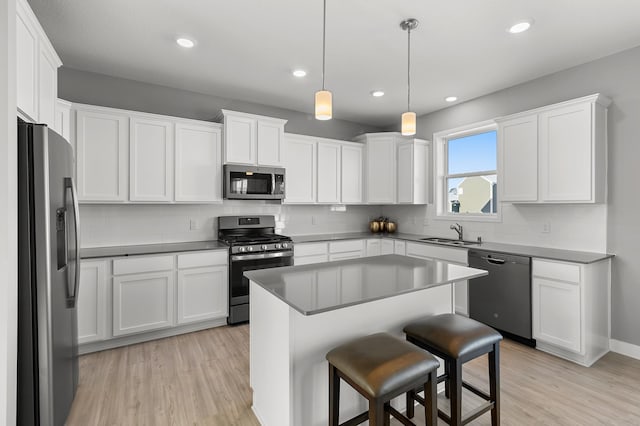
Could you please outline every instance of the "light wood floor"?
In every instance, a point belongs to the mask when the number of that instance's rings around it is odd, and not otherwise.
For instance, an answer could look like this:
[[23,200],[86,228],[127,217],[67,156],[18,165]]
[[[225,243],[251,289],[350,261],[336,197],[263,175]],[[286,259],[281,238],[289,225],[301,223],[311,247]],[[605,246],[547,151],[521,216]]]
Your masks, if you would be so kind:
[[[80,362],[80,386],[67,424],[73,426],[108,425],[188,425],[253,426],[259,424],[251,412],[251,396],[249,388],[249,326],[223,327],[82,356]],[[502,425],[640,425],[640,361],[610,353],[590,368],[585,368],[509,341],[501,345]],[[486,358],[482,357],[465,365],[464,373],[465,379],[486,389]],[[476,401],[466,391],[464,395],[465,410],[471,409]],[[471,424],[490,425],[489,415],[485,414]],[[441,397],[439,406],[447,407],[446,400]]]

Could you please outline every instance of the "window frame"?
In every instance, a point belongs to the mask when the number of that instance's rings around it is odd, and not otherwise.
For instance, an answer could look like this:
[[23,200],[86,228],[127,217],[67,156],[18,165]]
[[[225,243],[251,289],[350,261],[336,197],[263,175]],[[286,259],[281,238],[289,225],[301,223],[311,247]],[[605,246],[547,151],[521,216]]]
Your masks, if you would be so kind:
[[496,204],[496,213],[449,213],[448,208],[448,199],[447,178],[475,176],[483,176],[489,174],[493,174],[494,170],[482,171],[468,173],[448,174],[448,152],[447,145],[449,140],[492,131],[496,131],[496,184],[500,185],[499,176],[500,178],[499,143],[498,126],[494,119],[466,125],[434,133],[433,137],[435,150],[434,161],[435,178],[434,183],[434,201],[436,214],[434,219],[462,221],[493,222],[502,222],[502,210],[500,200]]

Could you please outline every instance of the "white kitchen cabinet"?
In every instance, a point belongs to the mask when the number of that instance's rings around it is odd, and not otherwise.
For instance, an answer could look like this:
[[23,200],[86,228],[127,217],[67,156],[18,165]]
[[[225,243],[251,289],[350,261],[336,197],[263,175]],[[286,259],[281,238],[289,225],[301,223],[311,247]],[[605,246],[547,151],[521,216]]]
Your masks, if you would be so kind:
[[329,259],[328,243],[324,242],[313,242],[311,243],[296,243],[294,246],[294,265],[300,265],[327,262]]
[[284,127],[286,120],[226,110],[221,110],[224,129],[224,163],[257,165],[264,166],[282,166],[284,149]]
[[216,124],[196,124],[181,122],[176,122],[175,130],[175,202],[222,202],[222,161],[221,128]]
[[130,193],[129,197],[130,201],[164,202],[171,201],[173,193],[172,183],[173,179],[173,144],[174,134],[173,123],[169,121],[144,118],[134,116],[130,117],[130,149],[129,160],[130,168],[129,173]]
[[395,252],[395,247],[394,240],[388,239],[383,238],[382,240],[381,238],[380,253],[381,255],[394,254]]
[[285,203],[313,204],[316,200],[316,184],[317,174],[316,170],[317,146],[315,139],[297,135],[287,134],[285,140],[285,164],[286,174]]
[[366,202],[370,204],[394,204],[398,203],[415,204],[426,204],[428,200],[429,168],[428,164],[429,148],[429,142],[417,139],[410,139],[403,137],[398,132],[386,132],[382,133],[370,133],[359,136],[354,140],[365,144],[365,174]]
[[397,146],[397,203],[402,204],[427,204],[428,200],[429,166],[428,156],[429,152],[429,145],[427,141],[417,139],[413,139],[399,142]]
[[341,167],[340,171],[341,193],[341,204],[359,204],[363,202],[363,173],[364,147],[362,144],[350,143],[341,143]]
[[337,204],[341,202],[341,144],[322,141],[317,144],[317,203],[324,203]]
[[31,8],[26,0],[18,0],[16,4],[16,93],[17,106],[22,118],[32,122],[44,123],[53,128],[55,124],[55,109],[57,98],[57,75],[58,69],[62,64]]
[[366,147],[365,162],[366,202],[372,204],[396,204],[396,198],[397,142],[398,136],[394,133],[369,133],[356,138],[357,141],[365,142]]
[[501,192],[499,200],[513,202],[534,201],[538,200],[538,117],[536,113],[498,122],[499,167],[500,181],[499,187]]
[[522,203],[598,203],[606,201],[606,179],[607,143],[606,124],[607,108],[611,101],[602,95],[596,94],[497,119],[499,127],[499,184],[502,201]]
[[173,326],[175,318],[175,306],[174,302],[175,288],[174,256],[164,255],[166,256],[146,256],[113,260],[113,336],[120,336],[165,328]]
[[377,256],[381,254],[381,239],[377,238],[373,239],[367,239],[366,242],[366,256],[368,257],[373,256]]
[[394,240],[394,254],[402,255],[406,255],[406,242],[402,240]]
[[[466,249],[446,247],[430,244],[424,244],[412,242],[406,242],[406,255],[417,258],[442,260],[457,263],[461,265],[468,266],[468,252]],[[455,312],[464,315],[468,315],[468,280],[463,280],[455,283],[454,288]]]
[[76,119],[76,157],[78,184],[78,196],[80,201],[91,202],[125,202],[128,198],[128,160],[129,138],[129,116],[115,112],[106,112],[77,106]]
[[56,103],[55,112],[55,117],[54,130],[68,141],[74,144],[75,140],[72,136],[72,132],[73,124],[75,120],[72,119],[72,111],[71,113],[72,105],[70,102],[60,99],[58,99]]
[[329,242],[328,246],[329,252],[329,261],[352,259],[363,257],[366,255],[366,247],[365,240],[345,240],[343,241],[339,241]]
[[610,264],[609,260],[588,264],[581,264],[540,259],[532,259],[532,304],[533,336],[536,340],[538,349],[542,350],[587,366],[592,364],[609,350],[609,336]]
[[109,268],[109,261],[103,260],[97,260],[93,261],[81,261],[81,267],[80,280],[78,292],[77,310],[78,322],[78,343],[82,344],[91,342],[104,340],[108,337],[107,326],[108,281],[107,276]]
[[178,292],[177,301],[177,323],[182,324],[228,317],[228,269],[227,262],[228,256],[226,251],[206,251],[177,255],[178,275],[177,288]]

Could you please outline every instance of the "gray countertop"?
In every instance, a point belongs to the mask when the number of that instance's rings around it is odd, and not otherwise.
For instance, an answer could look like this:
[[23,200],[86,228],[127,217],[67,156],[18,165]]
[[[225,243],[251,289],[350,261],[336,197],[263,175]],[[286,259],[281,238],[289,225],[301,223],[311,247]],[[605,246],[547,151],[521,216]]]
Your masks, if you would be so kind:
[[[244,275],[304,315],[311,315],[430,288],[453,282],[487,275],[486,271],[458,265],[443,261],[426,260],[397,255],[379,256],[307,265],[248,271]],[[341,277],[349,277],[344,282]]]
[[142,245],[116,246],[110,247],[81,248],[80,255],[82,259],[87,259],[109,257],[156,254],[190,251],[216,250],[220,249],[227,250],[229,246],[216,240],[210,241],[191,242]]
[[490,242],[484,242],[463,247],[459,247],[426,242],[421,240],[429,236],[422,235],[398,233],[388,234],[375,234],[367,232],[360,232],[358,233],[346,233],[306,235],[292,236],[294,243],[300,243],[330,241],[357,239],[384,238],[398,239],[402,240],[462,249],[477,250],[484,250],[508,254],[519,255],[547,259],[587,264],[607,259],[613,257],[613,254],[568,250],[531,246]]

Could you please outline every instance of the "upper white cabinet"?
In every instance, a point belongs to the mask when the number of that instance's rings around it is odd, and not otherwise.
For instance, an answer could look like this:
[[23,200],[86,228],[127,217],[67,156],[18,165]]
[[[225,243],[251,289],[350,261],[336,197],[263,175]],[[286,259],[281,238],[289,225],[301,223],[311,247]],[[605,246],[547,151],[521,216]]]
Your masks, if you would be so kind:
[[127,201],[129,132],[129,120],[127,116],[121,113],[78,108],[76,114],[76,156],[79,200],[87,202],[122,202]]
[[587,264],[581,264],[533,258],[532,263],[532,308],[533,336],[536,340],[538,349],[566,358],[588,367],[609,350],[610,260]]
[[[128,203],[199,203],[222,202],[222,169],[221,128],[220,124],[87,105],[73,104],[69,115],[75,120],[75,142],[77,153],[77,171],[80,202],[89,203],[109,203],[113,202]],[[64,112],[59,110],[58,115],[62,121]]]
[[429,145],[427,141],[405,138],[396,132],[386,132],[382,133],[370,133],[359,136],[354,140],[365,143],[365,172],[366,202],[370,204],[394,204],[398,203],[415,204],[424,204],[428,203],[429,161]]
[[341,202],[341,148],[339,143],[323,142],[317,144],[317,202],[322,203],[331,203],[336,204]]
[[129,172],[130,194],[130,201],[146,201],[167,202],[172,200],[173,164],[173,138],[174,134],[173,123],[167,120],[148,119],[132,116],[130,120],[130,151],[129,160],[130,168]]
[[20,114],[27,120],[46,124],[55,129],[55,111],[57,99],[57,71],[62,63],[26,0],[19,0],[16,4],[16,56],[17,104]]
[[297,135],[287,134],[285,138],[285,166],[286,174],[285,203],[298,203],[311,204],[316,202],[316,182],[317,174],[316,169],[317,147],[316,141],[312,138]]
[[341,167],[340,171],[341,181],[341,202],[345,204],[358,204],[363,202],[363,185],[364,147],[362,144],[350,143],[341,143]]
[[72,132],[73,122],[71,110],[72,106],[70,102],[60,99],[58,99],[56,103],[55,114],[54,126],[54,130],[59,134],[64,137],[67,141],[71,142],[75,139],[72,137]]
[[224,129],[224,163],[245,164],[267,166],[282,166],[283,162],[284,132],[284,127],[286,120],[226,110],[221,110]]
[[222,200],[222,160],[221,131],[219,126],[207,124],[194,124],[177,122],[175,126],[175,202],[213,202]]
[[606,201],[606,151],[607,147],[606,126],[607,108],[611,100],[601,95],[597,94],[498,119],[499,129],[499,149],[500,153],[499,178],[502,201],[545,203],[597,203]]
[[328,204],[362,204],[363,170],[363,144],[301,135],[285,134],[285,167],[287,176],[286,203],[311,204],[323,203]]

